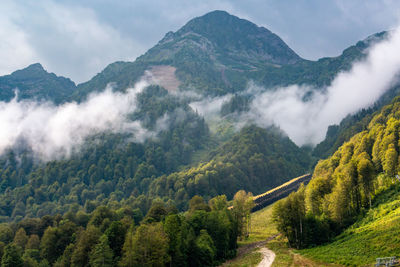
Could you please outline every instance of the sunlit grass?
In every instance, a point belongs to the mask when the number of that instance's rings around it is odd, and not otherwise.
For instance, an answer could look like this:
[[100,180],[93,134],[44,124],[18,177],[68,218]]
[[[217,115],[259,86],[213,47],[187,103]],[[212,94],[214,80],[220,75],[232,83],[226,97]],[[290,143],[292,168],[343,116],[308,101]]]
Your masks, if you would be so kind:
[[302,255],[326,262],[334,262],[351,266],[360,266],[373,264],[378,257],[400,256],[400,200],[399,187],[390,190],[381,195],[377,200],[378,204],[369,211],[364,218],[355,223],[354,225],[346,230],[331,243],[313,248],[299,251]]
[[253,249],[251,252],[246,254],[242,257],[236,259],[224,265],[224,267],[251,267],[256,266],[261,262],[262,258],[262,255],[259,251],[258,253],[258,249]]
[[272,205],[269,206],[256,212],[252,213],[251,220],[251,225],[250,234],[248,239],[239,243],[251,243],[265,240],[270,237],[274,235],[279,234],[272,220]]

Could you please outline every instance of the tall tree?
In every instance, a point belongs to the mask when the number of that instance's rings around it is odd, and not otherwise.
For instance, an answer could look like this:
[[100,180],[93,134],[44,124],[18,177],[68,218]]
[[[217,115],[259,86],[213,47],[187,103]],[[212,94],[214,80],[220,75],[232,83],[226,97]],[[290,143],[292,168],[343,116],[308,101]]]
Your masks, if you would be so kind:
[[243,190],[240,190],[235,194],[233,202],[233,212],[235,217],[237,221],[238,229],[239,236],[242,238],[247,238],[249,234],[251,225],[251,219],[250,214],[252,209],[254,205],[253,196],[251,192],[247,193]]
[[38,235],[34,234],[32,234],[29,238],[27,243],[26,246],[27,249],[39,249],[40,244],[40,240]]
[[114,257],[119,257],[121,256],[121,252],[124,242],[125,236],[127,231],[126,227],[122,222],[118,221],[113,221],[110,225],[105,232],[105,234],[107,237],[108,243],[113,251]]
[[128,266],[134,266],[134,265],[136,261],[134,254],[134,242],[133,244],[135,231],[132,226],[127,232],[122,250],[122,257],[120,263],[119,261],[119,266],[123,267]]
[[90,260],[89,262],[91,267],[101,267],[112,266],[113,260],[113,252],[110,247],[108,243],[108,240],[106,235],[102,235],[99,240],[99,242],[92,250],[90,254]]
[[23,249],[24,249],[28,241],[28,236],[26,234],[25,230],[22,228],[20,228],[16,233],[14,237],[14,244],[15,244]]
[[100,236],[100,230],[94,226],[90,225],[85,231],[81,232],[74,251],[71,258],[71,266],[75,266],[78,267],[83,266],[87,266],[89,262],[89,254],[92,249],[97,243]]
[[168,253],[168,239],[160,223],[155,224],[149,224],[151,225],[144,224],[138,227],[132,239],[132,243],[133,251],[132,257],[134,261],[134,266],[137,265],[148,267],[153,266],[164,266],[170,259]]
[[8,244],[4,249],[4,253],[2,258],[1,265],[3,267],[23,267],[23,261],[17,247],[13,244]]

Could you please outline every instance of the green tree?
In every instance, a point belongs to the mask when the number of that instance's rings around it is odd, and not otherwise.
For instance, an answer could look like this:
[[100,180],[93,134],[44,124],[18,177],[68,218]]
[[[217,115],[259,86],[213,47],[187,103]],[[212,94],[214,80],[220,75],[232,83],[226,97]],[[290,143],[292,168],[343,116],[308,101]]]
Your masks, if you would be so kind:
[[241,238],[247,238],[249,234],[251,225],[251,218],[250,214],[252,209],[254,206],[253,196],[251,192],[247,193],[243,190],[240,190],[235,194],[233,202],[233,213],[236,219],[238,228],[238,233]]
[[40,240],[38,235],[34,234],[30,236],[26,245],[26,249],[39,249],[40,245]]
[[213,210],[223,210],[227,208],[227,199],[226,195],[219,195],[209,200],[209,205],[212,211]]
[[165,218],[164,226],[164,230],[167,235],[169,243],[168,253],[171,258],[171,266],[182,266],[186,260],[185,249],[184,243],[182,234],[184,234],[184,230],[182,226],[185,222],[184,221],[185,219],[181,216],[176,214],[172,214]]
[[398,154],[393,144],[390,144],[387,150],[386,149],[383,165],[383,169],[390,177],[394,177],[397,171],[396,168],[397,166]]
[[216,258],[222,258],[220,259],[227,258],[230,254],[230,232],[234,230],[234,225],[230,220],[228,214],[226,210],[221,210],[219,211],[212,211],[208,213],[205,223],[205,227],[207,231],[211,237],[216,250],[215,249],[215,254]]
[[5,243],[7,244],[12,241],[14,236],[14,232],[13,231],[9,225],[4,223],[5,224],[0,224],[0,241]]
[[168,239],[165,233],[162,228],[162,225],[158,223],[159,224],[152,224],[150,225],[144,224],[138,227],[132,239],[133,254],[132,254],[134,261],[135,265],[146,266],[164,266],[170,259],[168,253]]
[[46,259],[51,265],[60,257],[67,246],[73,241],[73,237],[76,231],[76,225],[69,221],[60,221],[59,226],[57,227],[48,227],[45,232],[43,236],[41,241],[40,248],[42,258]]
[[121,251],[123,246],[126,233],[126,227],[119,221],[115,221],[110,224],[110,225],[105,232],[105,234],[107,237],[108,243],[112,249],[114,257],[120,257],[121,255]]
[[358,163],[357,168],[357,172],[358,172],[360,184],[362,185],[364,201],[362,202],[368,202],[369,204],[370,209],[372,204],[371,198],[374,189],[374,185],[373,181],[375,173],[374,172],[374,168],[372,162],[367,158],[362,158]]
[[160,222],[167,214],[167,209],[164,203],[162,202],[157,201],[153,201],[152,205],[145,218],[145,221],[149,223],[156,222]]
[[195,242],[196,250],[195,261],[197,266],[213,266],[214,261],[216,254],[216,250],[212,239],[205,229],[204,231],[204,229],[200,231],[200,235],[197,238]]
[[57,260],[54,264],[55,267],[67,267],[71,266],[71,261],[72,255],[75,249],[75,244],[71,243],[65,249],[62,256]]
[[17,247],[13,244],[8,244],[4,249],[4,253],[2,258],[1,265],[3,267],[23,267],[23,260],[22,260],[20,252],[19,252]]
[[133,244],[135,231],[134,230],[132,226],[127,232],[122,250],[122,257],[120,263],[119,261],[119,266],[123,267],[128,266],[132,266],[136,263],[136,259],[134,253],[134,242]]
[[285,199],[278,201],[273,207],[273,218],[277,225],[277,229],[285,235],[288,239],[289,243],[292,247],[301,248],[306,244],[304,244],[305,236],[305,219],[306,215],[305,202],[305,190],[303,184],[298,191],[292,193]]
[[75,267],[87,266],[89,262],[89,254],[90,252],[97,243],[100,236],[100,230],[91,224],[87,229],[80,234],[75,248],[73,254],[72,252],[71,261],[71,267],[77,266]]
[[192,198],[189,202],[189,210],[190,212],[194,212],[196,210],[202,210],[209,211],[210,209],[210,207],[205,202],[203,197],[196,195],[192,197]]
[[112,266],[113,260],[113,252],[110,247],[108,243],[108,240],[106,235],[102,235],[99,240],[99,242],[92,250],[90,254],[90,260],[89,262],[91,267],[99,267]]
[[57,236],[57,229],[54,227],[48,227],[45,231],[40,244],[40,251],[41,257],[48,260],[48,262],[52,263],[53,262],[58,258],[60,253],[63,253],[59,251],[58,251],[56,246],[55,245],[57,242],[58,237]]
[[14,244],[15,244],[23,249],[24,249],[28,241],[28,236],[26,234],[25,230],[22,228],[20,228],[16,233],[13,240]]

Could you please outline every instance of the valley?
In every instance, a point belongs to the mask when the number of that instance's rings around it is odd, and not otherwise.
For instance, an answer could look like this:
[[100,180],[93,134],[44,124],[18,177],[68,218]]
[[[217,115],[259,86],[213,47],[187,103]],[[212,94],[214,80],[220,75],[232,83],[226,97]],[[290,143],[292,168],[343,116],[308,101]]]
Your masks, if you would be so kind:
[[398,236],[399,183],[395,178],[400,171],[400,95],[398,77],[400,58],[395,51],[400,43],[400,29],[376,33],[345,49],[340,55],[313,60],[303,59],[276,34],[266,28],[219,9],[192,19],[174,32],[169,32],[155,45],[134,61],[117,61],[110,64],[88,81],[76,84],[71,79],[48,72],[39,62],[0,78],[0,250],[1,266],[258,266],[322,266],[369,266],[379,257],[400,256],[400,244]]

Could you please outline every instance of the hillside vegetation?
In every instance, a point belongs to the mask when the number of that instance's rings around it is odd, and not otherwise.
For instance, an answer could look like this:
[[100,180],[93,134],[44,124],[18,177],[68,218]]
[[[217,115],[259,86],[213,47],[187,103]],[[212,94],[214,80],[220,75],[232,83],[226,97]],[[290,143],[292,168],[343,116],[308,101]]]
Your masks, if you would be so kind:
[[210,200],[208,204],[199,195],[190,200],[189,211],[180,214],[175,207],[166,205],[161,202],[155,202],[145,217],[139,210],[126,206],[116,210],[109,207],[100,206],[90,213],[71,211],[63,216],[60,215],[26,219],[18,223],[0,225],[0,252],[1,266],[122,266],[215,266],[236,254],[237,242],[238,237],[243,237],[244,223],[251,209],[251,200],[245,192],[241,191],[234,195],[233,209],[228,209],[226,196],[219,196]]
[[278,229],[284,233],[288,238],[290,245],[297,248],[301,248],[324,243],[330,240],[337,234],[350,225],[369,210],[377,195],[388,188],[394,183],[399,183],[395,177],[399,169],[399,138],[400,116],[400,100],[396,98],[393,103],[382,108],[380,112],[373,117],[366,130],[356,135],[343,145],[329,158],[318,163],[314,171],[313,177],[307,188],[300,188],[298,192],[292,194],[286,199],[277,203],[275,207],[275,217],[278,224]]
[[[225,194],[231,199],[236,191],[243,189],[257,194],[263,192],[307,171],[310,163],[309,155],[299,148],[289,139],[275,129],[267,130],[252,126],[243,129],[230,140],[209,155],[210,159],[193,167],[178,171],[181,166],[188,164],[194,152],[206,146],[210,139],[207,125],[192,110],[186,110],[184,120],[177,120],[173,128],[160,132],[159,137],[155,139],[150,139],[143,144],[127,142],[125,136],[105,135],[98,136],[103,139],[100,145],[96,138],[80,153],[67,160],[52,161],[42,166],[33,164],[33,160],[29,153],[24,154],[21,164],[17,163],[15,154],[11,152],[0,160],[0,164],[5,167],[0,171],[1,182],[0,211],[2,221],[19,220],[25,217],[39,217],[48,214],[63,214],[72,209],[78,209],[90,212],[100,205],[105,205],[116,208],[129,205],[133,208],[139,208],[145,215],[154,199],[159,199],[177,206],[181,210],[187,209],[188,201],[195,195],[201,195],[208,199],[220,194]],[[164,113],[156,114],[157,108],[139,111],[136,116],[145,116],[149,126]],[[168,98],[159,103],[152,98],[147,104],[161,106]]]
[[[391,211],[397,211],[395,176],[400,170],[400,100],[396,99],[389,105],[384,107],[400,90],[390,90],[376,106],[347,117],[340,125],[330,127],[326,139],[313,152],[308,148],[300,148],[276,127],[261,128],[248,123],[238,130],[235,124],[241,112],[251,112],[252,102],[258,93],[293,84],[307,85],[310,95],[317,90],[323,92],[339,72],[349,70],[354,62],[363,58],[371,44],[386,37],[386,32],[376,34],[346,49],[339,56],[311,61],[301,58],[275,34],[267,29],[221,11],[215,11],[192,20],[175,32],[170,32],[152,48],[133,62],[114,62],[90,80],[77,86],[70,80],[45,71],[39,63],[0,78],[0,101],[10,101],[14,95],[13,90],[19,88],[18,100],[51,101],[56,105],[72,101],[83,101],[90,93],[102,91],[108,84],[116,91],[125,91],[152,71],[168,70],[167,76],[175,87],[169,91],[159,85],[150,85],[136,96],[135,110],[128,119],[139,124],[148,135],[139,142],[134,133],[115,133],[111,130],[91,136],[69,156],[43,162],[36,158],[21,134],[16,145],[0,156],[0,223],[0,253],[3,266],[99,266],[103,265],[114,266],[215,266],[235,255],[239,236],[242,245],[263,240],[279,231],[285,234],[269,243],[277,255],[276,262],[279,266],[313,263],[292,252],[285,244],[300,249],[326,244],[333,240],[351,246],[358,240],[366,240],[368,233],[380,233]],[[329,157],[316,165],[311,183],[271,208],[254,215],[253,233],[244,241],[250,226],[248,219],[251,205],[244,190],[258,194],[280,185],[292,178],[309,172],[316,159]],[[194,102],[212,102],[216,96],[229,97],[211,117],[219,117],[214,121],[191,107]],[[372,247],[360,260],[347,255],[338,246],[347,265],[357,261],[370,262],[373,256]],[[317,257],[318,248],[303,251],[318,260],[331,261],[323,256]],[[262,88],[257,93],[248,89],[250,83]],[[233,199],[233,210],[227,209],[227,199]],[[260,255],[251,254],[251,263],[257,262]],[[390,223],[387,229],[392,234],[398,233]],[[387,251],[396,254],[397,245]],[[377,244],[382,244],[384,239],[376,239]],[[264,222],[260,214],[269,217]]]
[[350,265],[363,266],[373,264],[378,257],[400,256],[400,196],[400,187],[398,184],[376,196],[375,202],[372,209],[367,212],[363,218],[359,220],[337,237],[331,243],[313,248],[299,251],[302,255],[326,262],[339,263],[345,265]]

